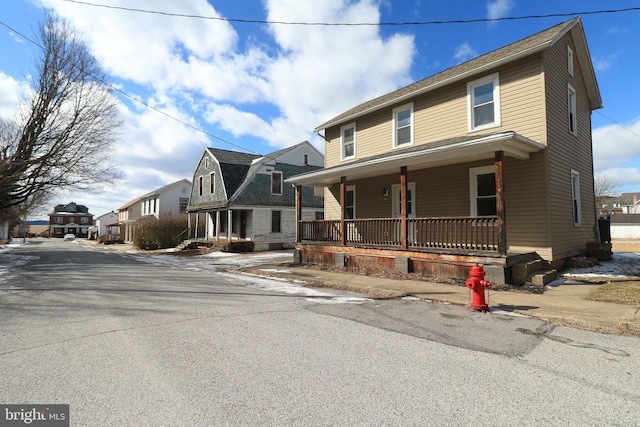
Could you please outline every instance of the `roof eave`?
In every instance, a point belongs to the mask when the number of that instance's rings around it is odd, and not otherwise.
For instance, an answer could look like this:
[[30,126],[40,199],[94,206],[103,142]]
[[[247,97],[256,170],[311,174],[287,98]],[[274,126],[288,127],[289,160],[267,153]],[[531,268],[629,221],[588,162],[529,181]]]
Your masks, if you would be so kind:
[[481,137],[458,143],[433,148],[422,151],[401,153],[358,163],[352,163],[295,176],[285,179],[285,182],[297,185],[329,185],[339,182],[342,175],[355,179],[387,173],[398,170],[399,165],[417,168],[433,167],[446,164],[453,164],[464,160],[488,158],[497,151],[503,151],[507,156],[523,160],[528,159],[531,153],[543,150],[546,145],[529,139],[514,132],[502,132],[502,133]]

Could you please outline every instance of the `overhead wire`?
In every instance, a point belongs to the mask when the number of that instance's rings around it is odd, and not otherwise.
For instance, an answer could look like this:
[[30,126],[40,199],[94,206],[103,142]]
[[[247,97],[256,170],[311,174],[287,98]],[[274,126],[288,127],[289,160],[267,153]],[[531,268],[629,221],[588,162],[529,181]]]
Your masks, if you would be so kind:
[[[153,106],[139,98],[98,77],[99,76],[92,75],[92,77],[107,87],[140,104],[154,111],[191,129],[204,134],[212,138],[232,146],[241,150],[260,155],[261,154],[226,140],[199,127],[193,125],[158,108]],[[19,36],[43,50],[46,49],[36,41],[10,26],[1,20],[0,24]]]
[[133,12],[153,14],[177,17],[223,21],[227,22],[257,24],[282,25],[317,26],[398,26],[431,25],[460,24],[507,21],[512,20],[537,19],[557,17],[565,17],[581,15],[589,15],[611,13],[618,13],[634,11],[640,11],[640,7],[633,7],[618,9],[609,9],[603,10],[559,13],[536,15],[529,15],[510,17],[488,18],[479,18],[463,20],[419,21],[389,22],[313,22],[268,20],[252,19],[230,18],[179,13],[168,12],[119,6],[108,5],[78,0],[61,0],[71,3]]

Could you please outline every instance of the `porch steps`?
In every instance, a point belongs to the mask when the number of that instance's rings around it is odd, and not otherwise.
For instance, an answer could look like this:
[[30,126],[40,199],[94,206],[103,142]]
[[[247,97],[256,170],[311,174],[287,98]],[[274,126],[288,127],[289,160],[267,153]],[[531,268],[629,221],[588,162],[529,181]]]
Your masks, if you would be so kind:
[[514,263],[511,267],[512,283],[515,285],[522,285],[527,282],[533,283],[535,285],[546,285],[557,278],[557,271],[551,268],[547,262],[541,259],[533,259],[531,260],[518,262]]
[[177,245],[175,249],[176,251],[180,251],[190,249],[197,247],[197,244],[194,242],[190,240],[185,240],[178,245]]

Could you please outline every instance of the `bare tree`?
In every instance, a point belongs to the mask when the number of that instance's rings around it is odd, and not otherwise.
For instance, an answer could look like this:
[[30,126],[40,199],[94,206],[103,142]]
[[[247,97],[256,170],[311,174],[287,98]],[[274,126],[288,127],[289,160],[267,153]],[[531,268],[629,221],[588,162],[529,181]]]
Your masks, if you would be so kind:
[[598,210],[606,203],[607,199],[611,198],[616,196],[619,191],[619,185],[618,181],[609,175],[603,173],[595,174],[594,179],[594,191],[596,206]]
[[28,80],[30,88],[19,108],[14,121],[3,120],[0,124],[0,211],[14,207],[35,207],[35,202],[48,199],[42,195],[50,195],[60,189],[92,190],[97,185],[113,182],[120,174],[107,162],[120,122],[117,113],[117,101],[105,84],[105,74],[84,43],[66,21],[48,13],[39,27],[37,41],[42,50],[42,56],[37,59],[34,72]]

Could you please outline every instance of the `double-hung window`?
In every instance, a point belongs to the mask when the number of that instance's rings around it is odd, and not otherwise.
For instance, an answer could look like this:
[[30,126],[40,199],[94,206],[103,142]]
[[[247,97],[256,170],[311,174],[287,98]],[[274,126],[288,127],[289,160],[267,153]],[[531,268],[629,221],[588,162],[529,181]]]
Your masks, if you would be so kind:
[[495,166],[486,166],[470,169],[470,189],[471,201],[470,210],[471,216],[497,216],[496,193]]
[[356,132],[355,123],[352,123],[341,127],[341,160],[345,160],[355,158],[356,140]]
[[500,108],[500,91],[498,74],[497,73],[472,82],[467,84],[467,89],[469,132],[497,126],[501,125]]
[[568,85],[568,110],[569,130],[572,134],[577,135],[577,128],[576,105],[576,90],[570,85]]
[[413,144],[413,102],[393,109],[393,148]]
[[273,171],[271,175],[271,193],[274,195],[282,195],[282,190],[283,190],[282,186],[283,182],[282,177],[282,172]]
[[576,170],[571,170],[571,187],[572,195],[573,215],[573,219],[574,225],[581,225],[581,213],[580,190],[579,174]]
[[347,186],[346,190],[345,211],[345,219],[355,219],[356,212],[355,211],[355,194],[356,186]]
[[215,192],[215,173],[211,171],[209,179],[210,183],[210,194],[214,194]]

